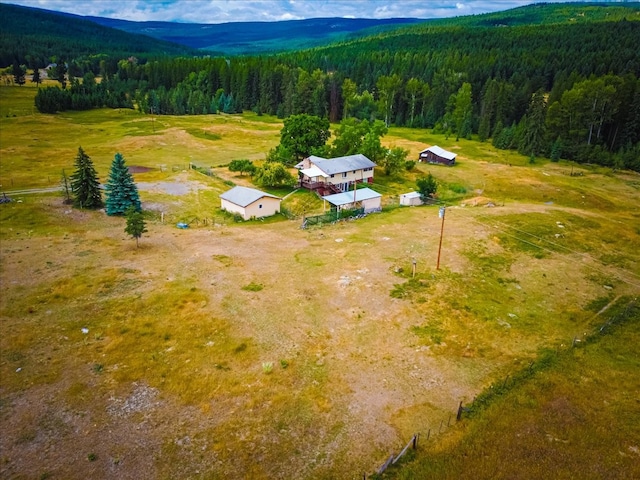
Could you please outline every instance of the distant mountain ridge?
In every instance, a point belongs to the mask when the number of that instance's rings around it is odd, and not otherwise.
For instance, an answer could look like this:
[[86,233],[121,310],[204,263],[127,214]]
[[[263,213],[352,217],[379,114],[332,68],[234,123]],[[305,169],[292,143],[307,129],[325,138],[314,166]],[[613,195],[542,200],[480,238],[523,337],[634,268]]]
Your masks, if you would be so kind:
[[423,22],[425,20],[412,18],[372,19],[333,18],[319,18],[271,22],[237,22],[214,24],[200,24],[152,21],[146,22],[139,22],[99,17],[80,17],[100,25],[135,34],[140,34],[192,48],[225,55],[252,54],[287,51],[314,47],[340,40],[346,40],[402,26]]
[[134,34],[103,26],[80,16],[36,8],[0,3],[0,67],[10,65],[15,62],[28,64],[31,68],[35,65],[44,66],[54,57],[66,59],[82,57],[93,57],[100,55],[124,58],[131,56],[147,57],[178,56],[192,56],[198,53],[189,47],[145,36]]

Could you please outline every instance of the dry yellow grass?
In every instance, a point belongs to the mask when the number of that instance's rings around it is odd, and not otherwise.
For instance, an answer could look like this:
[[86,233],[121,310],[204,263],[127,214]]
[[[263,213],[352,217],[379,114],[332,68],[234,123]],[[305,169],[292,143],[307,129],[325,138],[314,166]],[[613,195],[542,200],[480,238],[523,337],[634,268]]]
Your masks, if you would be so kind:
[[[517,183],[522,199],[492,208],[455,205],[447,211],[440,272],[435,269],[441,222],[434,207],[398,209],[321,229],[300,230],[298,221],[200,224],[186,230],[175,229],[175,220],[197,216],[215,219],[219,193],[229,187],[220,179],[172,169],[136,174],[137,182],[176,183],[192,189],[182,196],[158,189],[141,190],[142,203],[166,214],[164,224],[153,214],[139,248],[124,234],[124,219],[69,209],[54,195],[23,196],[23,202],[0,205],[0,313],[2,320],[0,371],[2,411],[2,476],[32,478],[48,474],[64,478],[354,478],[371,471],[416,431],[425,432],[510,369],[527,364],[540,347],[571,339],[593,323],[593,312],[586,308],[593,299],[632,292],[640,258],[632,246],[639,227],[637,178],[594,173],[578,183],[553,169],[496,165],[468,158],[459,168],[431,170],[438,179],[475,189],[483,175],[488,199]],[[63,126],[77,136],[79,129],[94,129],[87,151],[102,169],[112,159],[111,149],[125,146],[128,164],[154,167],[197,150],[253,158],[277,140],[278,124],[256,118],[228,117],[221,140],[208,140],[186,133],[188,129],[222,128],[223,117],[157,119],[170,125],[161,133],[129,137],[124,112],[89,112],[41,119],[58,125],[39,134],[48,144],[65,144],[62,158],[74,158],[78,136],[58,142]],[[547,246],[544,255],[512,238],[524,236],[512,226],[576,251]],[[541,185],[551,192],[561,187],[563,194],[548,205],[539,193]],[[406,187],[401,179],[379,179],[392,190]],[[15,133],[25,125],[11,118],[1,126]],[[22,163],[31,150],[14,145]],[[268,140],[257,146],[244,140],[251,135]],[[114,137],[106,144],[96,135],[101,129]],[[19,174],[27,185],[40,185],[26,173]],[[417,259],[417,279],[410,279],[412,259]],[[15,171],[2,166],[3,178]],[[612,206],[606,213],[598,210],[604,203]]]

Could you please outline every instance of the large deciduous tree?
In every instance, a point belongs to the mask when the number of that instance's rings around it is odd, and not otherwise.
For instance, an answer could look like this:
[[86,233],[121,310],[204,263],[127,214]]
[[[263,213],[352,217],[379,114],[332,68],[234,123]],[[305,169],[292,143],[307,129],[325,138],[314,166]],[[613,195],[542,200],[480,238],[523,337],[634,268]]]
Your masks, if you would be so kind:
[[331,134],[329,122],[326,118],[321,118],[316,116],[305,114],[293,115],[284,120],[284,125],[281,131],[281,140],[280,145],[287,149],[293,155],[293,159],[296,163],[312,154],[315,150],[324,146]]
[[126,165],[124,158],[120,153],[116,153],[112,163],[108,181],[105,188],[106,192],[106,213],[109,215],[124,215],[131,206],[137,211],[141,211],[141,203],[139,197],[138,190],[134,182],[133,178]]
[[402,86],[402,80],[396,73],[391,76],[380,76],[376,83],[378,90],[378,92],[381,109],[384,113],[384,117],[385,125],[388,127],[392,118],[394,109],[395,99]]
[[418,192],[423,202],[427,201],[433,197],[437,190],[437,181],[430,172],[426,177],[422,177],[417,179],[416,184],[418,188]]
[[386,154],[381,161],[383,167],[386,175],[391,175],[396,173],[402,169],[405,164],[409,151],[400,147],[393,147],[388,150]]
[[293,186],[295,183],[295,179],[282,163],[274,162],[267,162],[257,169],[254,175],[254,182],[258,185],[263,187],[274,186]]
[[331,154],[336,157],[362,153],[370,159],[375,162],[383,158],[386,154],[386,150],[381,144],[381,137],[387,133],[388,130],[383,121],[378,120],[371,122],[367,120],[358,120],[354,118],[349,118],[341,122],[335,133],[336,138],[334,139],[331,150]]
[[49,77],[59,82],[63,91],[66,87],[67,83],[67,68],[66,64],[64,60],[58,60],[58,62],[49,67]]
[[246,159],[236,159],[238,160],[233,160],[229,163],[228,167],[229,171],[234,172],[240,172],[241,177],[244,172],[252,174],[255,172],[256,168],[254,164],[250,160]]
[[81,208],[88,208],[92,209],[99,208],[103,206],[98,176],[91,159],[80,146],[75,161],[75,170],[71,177],[71,187],[75,206]]
[[472,131],[472,93],[471,84],[464,82],[455,96],[455,106],[452,115],[456,132],[456,141],[460,138],[470,138]]

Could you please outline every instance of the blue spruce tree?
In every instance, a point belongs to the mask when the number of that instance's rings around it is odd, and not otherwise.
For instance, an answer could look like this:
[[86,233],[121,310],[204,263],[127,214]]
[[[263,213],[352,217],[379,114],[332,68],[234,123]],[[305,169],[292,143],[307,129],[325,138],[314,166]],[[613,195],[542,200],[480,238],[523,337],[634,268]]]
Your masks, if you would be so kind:
[[106,213],[109,215],[123,215],[131,206],[137,211],[141,211],[141,205],[137,188],[134,182],[133,178],[126,165],[123,156],[117,152],[112,163],[108,181],[105,187],[106,193]]

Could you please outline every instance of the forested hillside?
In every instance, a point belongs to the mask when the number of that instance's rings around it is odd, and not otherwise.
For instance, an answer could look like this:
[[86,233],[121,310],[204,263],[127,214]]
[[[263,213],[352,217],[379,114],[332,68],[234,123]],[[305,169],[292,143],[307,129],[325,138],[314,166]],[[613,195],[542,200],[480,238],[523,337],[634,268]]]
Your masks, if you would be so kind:
[[190,55],[194,53],[190,48],[141,35],[137,35],[101,26],[80,17],[43,10],[0,3],[0,66],[4,67],[16,63],[25,65],[30,68],[43,67],[52,62],[53,57],[72,63],[71,68],[78,63],[80,76],[88,69],[98,70],[100,60],[115,62],[119,59],[135,56],[142,58],[150,58],[168,56]]
[[203,54],[220,55],[253,55],[310,48],[325,45],[331,42],[349,39],[395,28],[402,25],[416,23],[422,20],[407,18],[385,19],[320,18],[273,22],[235,22],[215,24],[202,24],[163,22],[136,22],[96,17],[85,17],[99,24],[128,32],[148,35],[158,39],[169,41],[201,50]]
[[[274,56],[219,58],[185,58],[138,62],[122,59],[115,67],[104,71],[102,83],[74,81],[69,90],[42,89],[36,99],[37,106],[43,113],[105,105],[138,108],[145,113],[166,114],[234,113],[249,109],[282,117],[302,113],[327,117],[334,123],[346,117],[383,120],[389,125],[425,127],[457,137],[492,141],[498,148],[515,149],[532,158],[545,155],[555,160],[562,158],[640,170],[640,53],[640,4],[573,4],[532,5],[514,10],[514,26],[493,26],[508,24],[509,12],[448,21],[444,26],[429,22],[340,44]],[[558,19],[556,23],[541,21],[545,16]],[[527,18],[533,18],[536,25],[521,24]]]

